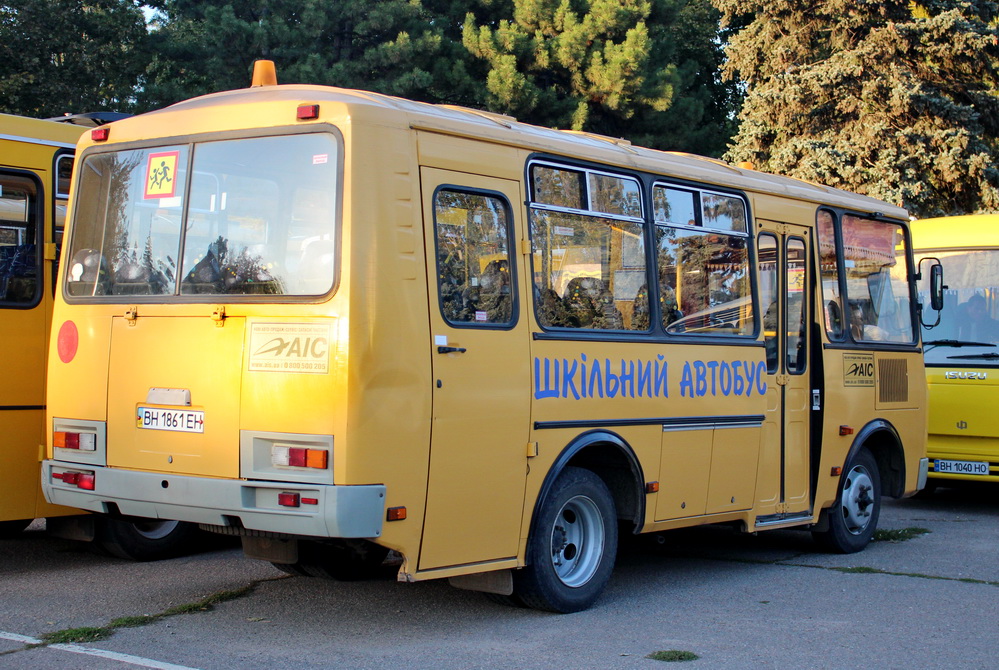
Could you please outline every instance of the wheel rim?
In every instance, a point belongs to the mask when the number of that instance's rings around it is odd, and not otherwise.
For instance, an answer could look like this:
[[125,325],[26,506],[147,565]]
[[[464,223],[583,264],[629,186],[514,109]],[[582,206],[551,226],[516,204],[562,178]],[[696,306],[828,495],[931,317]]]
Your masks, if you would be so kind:
[[551,535],[551,555],[553,568],[561,582],[570,587],[578,587],[587,583],[596,572],[600,564],[604,546],[604,523],[599,509],[594,501],[585,496],[575,496],[567,501],[559,511],[553,523]]
[[143,537],[150,540],[160,540],[165,538],[177,528],[179,522],[174,520],[147,520],[149,521],[135,522],[131,523],[137,533]]
[[874,489],[873,481],[868,470],[861,465],[855,465],[847,475],[841,497],[842,503],[842,511],[847,530],[854,535],[860,535],[865,531],[870,523],[875,502],[873,495]]

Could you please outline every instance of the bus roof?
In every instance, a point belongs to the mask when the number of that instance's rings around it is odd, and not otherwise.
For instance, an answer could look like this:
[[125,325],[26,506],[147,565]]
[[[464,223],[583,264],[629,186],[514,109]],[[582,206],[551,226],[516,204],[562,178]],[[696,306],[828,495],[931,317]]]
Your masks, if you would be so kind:
[[999,237],[993,231],[999,232],[999,214],[981,214],[979,215],[964,215],[916,220],[911,223],[913,248],[918,250],[964,248],[999,248]]
[[0,139],[4,140],[19,141],[65,148],[75,148],[77,142],[85,129],[81,127],[49,120],[44,120],[14,115],[0,114]]
[[[373,115],[383,123],[403,125],[411,128],[476,139],[541,152],[585,159],[621,167],[630,167],[665,176],[687,179],[749,191],[772,194],[906,220],[909,216],[903,208],[869,197],[780,175],[773,175],[690,154],[660,151],[631,145],[628,141],[589,133],[549,129],[520,122],[509,116],[448,105],[433,105],[366,91],[309,85],[272,85],[215,93],[181,102],[166,108],[113,123],[133,139],[149,139],[149,122],[156,118],[156,128],[186,129],[188,133],[209,131],[208,125],[196,130],[177,118],[195,110],[202,119],[222,120],[222,115],[212,113],[235,107],[247,109],[246,113],[228,114],[228,128],[248,127],[230,124],[237,120],[275,118],[262,109],[268,107],[330,102],[351,107],[351,118]],[[262,108],[250,113],[249,106]]]

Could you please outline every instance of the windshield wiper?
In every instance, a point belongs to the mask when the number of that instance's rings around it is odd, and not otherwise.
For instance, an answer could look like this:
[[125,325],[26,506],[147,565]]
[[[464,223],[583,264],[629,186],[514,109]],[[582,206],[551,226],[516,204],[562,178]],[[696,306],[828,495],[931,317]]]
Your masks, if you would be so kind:
[[948,356],[947,359],[985,359],[990,360],[999,359],[999,353],[993,352],[988,352],[986,353],[974,354],[960,355]]
[[924,352],[937,346],[961,347],[970,346],[995,347],[995,343],[972,341],[967,341],[952,339],[941,339],[937,340],[924,341]]

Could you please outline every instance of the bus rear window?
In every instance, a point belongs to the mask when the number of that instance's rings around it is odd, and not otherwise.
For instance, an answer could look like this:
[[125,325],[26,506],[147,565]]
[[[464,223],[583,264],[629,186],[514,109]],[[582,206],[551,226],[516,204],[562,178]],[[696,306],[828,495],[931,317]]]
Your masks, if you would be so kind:
[[248,138],[87,155],[81,168],[79,195],[74,219],[66,288],[69,296],[228,296],[277,295],[318,296],[330,291],[334,282],[336,204],[338,148],[334,137],[324,133]]

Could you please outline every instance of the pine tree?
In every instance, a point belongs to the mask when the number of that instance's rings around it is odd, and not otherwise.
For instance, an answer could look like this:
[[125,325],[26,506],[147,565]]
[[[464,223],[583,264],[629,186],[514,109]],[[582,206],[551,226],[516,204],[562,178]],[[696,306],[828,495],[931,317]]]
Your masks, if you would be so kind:
[[900,1],[876,2],[869,0],[713,0],[729,26],[742,25],[727,47],[726,74],[742,81],[747,88],[738,132],[725,157],[734,161],[749,161],[766,171],[785,174],[874,196],[904,206],[917,216],[947,215],[999,209],[999,173],[995,166],[999,155],[998,34],[995,25],[999,4],[986,0],[929,0],[920,4]]
[[0,5],[0,111],[40,118],[70,113],[102,111],[131,111],[136,84],[147,62],[145,21],[139,3],[133,0],[11,0]]
[[321,84],[364,89],[431,102],[465,103],[482,98],[460,60],[470,60],[458,44],[460,23],[452,22],[450,39],[444,32],[449,23],[422,3],[405,0],[239,0],[159,0],[160,18],[152,35],[158,55],[150,69],[140,101],[147,108],[153,108],[195,95],[248,86],[253,61],[260,58],[275,60],[279,83]]
[[717,153],[730,136],[730,110],[737,90],[717,77],[721,54],[717,41],[718,13],[704,0],[509,0],[512,8],[498,11],[494,6],[488,18],[469,12],[464,24],[464,43],[474,56],[488,64],[488,107],[539,125],[596,132],[655,147]]

